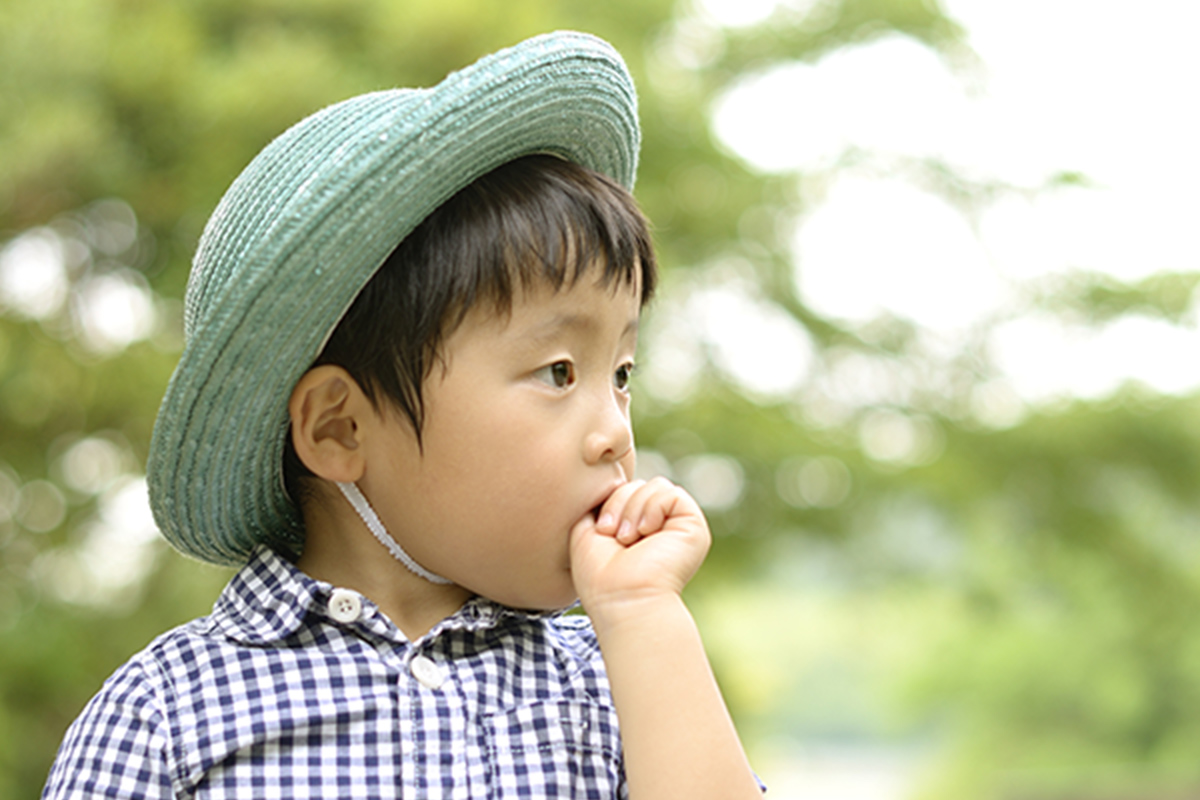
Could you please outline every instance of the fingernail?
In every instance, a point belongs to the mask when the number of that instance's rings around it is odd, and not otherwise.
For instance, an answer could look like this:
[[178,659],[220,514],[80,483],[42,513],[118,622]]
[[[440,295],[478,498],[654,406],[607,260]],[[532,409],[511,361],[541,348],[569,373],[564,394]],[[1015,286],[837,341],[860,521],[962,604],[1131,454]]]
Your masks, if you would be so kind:
[[600,516],[596,523],[598,528],[603,529],[608,528],[612,526],[613,520],[611,513],[606,512]]
[[627,520],[623,520],[617,533],[617,538],[622,539],[628,536],[632,530],[632,524]]

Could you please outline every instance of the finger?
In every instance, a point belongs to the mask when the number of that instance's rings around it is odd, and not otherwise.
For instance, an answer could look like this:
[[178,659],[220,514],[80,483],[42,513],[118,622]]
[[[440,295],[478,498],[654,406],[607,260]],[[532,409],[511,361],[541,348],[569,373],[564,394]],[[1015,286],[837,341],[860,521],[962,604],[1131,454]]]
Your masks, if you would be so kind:
[[596,527],[601,533],[615,534],[622,516],[623,509],[629,497],[645,484],[645,481],[639,479],[624,484],[616,489],[604,502],[597,518]]
[[[625,544],[631,544],[639,539],[643,534],[655,531],[661,528],[671,501],[671,497],[676,487],[665,478],[657,477],[637,489],[625,502],[617,530],[616,539]],[[657,519],[657,524],[647,525],[646,517],[649,512],[653,512],[652,520]]]
[[669,482],[664,479],[664,490],[654,498],[654,502],[648,504],[643,511],[642,522],[639,528],[639,533],[646,534],[660,530],[673,518],[698,517],[703,521],[704,515],[699,505],[684,487]]
[[641,517],[636,529],[638,533],[644,536],[662,529],[667,519],[672,516],[677,503],[679,492],[677,487],[673,486],[657,493],[648,499],[642,511]]

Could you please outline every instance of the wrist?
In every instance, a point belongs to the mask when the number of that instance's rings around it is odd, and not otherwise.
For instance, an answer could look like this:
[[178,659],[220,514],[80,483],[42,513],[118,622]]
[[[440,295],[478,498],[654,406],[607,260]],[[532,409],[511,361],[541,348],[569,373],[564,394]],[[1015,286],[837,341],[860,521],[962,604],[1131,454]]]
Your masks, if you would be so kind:
[[591,620],[593,627],[601,641],[616,635],[646,631],[668,624],[671,620],[682,616],[690,620],[690,614],[682,598],[678,593],[667,591],[647,591],[627,594],[592,603],[584,602],[584,609]]

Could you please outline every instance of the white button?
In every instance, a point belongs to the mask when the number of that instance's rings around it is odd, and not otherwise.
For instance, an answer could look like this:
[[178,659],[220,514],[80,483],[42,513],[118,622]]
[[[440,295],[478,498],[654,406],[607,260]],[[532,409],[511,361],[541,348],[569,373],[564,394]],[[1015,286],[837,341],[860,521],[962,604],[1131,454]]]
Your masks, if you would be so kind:
[[411,660],[410,670],[414,677],[423,685],[430,689],[437,689],[443,684],[445,677],[442,671],[435,662],[423,655],[418,655]]
[[350,623],[358,620],[362,612],[362,601],[359,594],[349,589],[338,588],[333,590],[329,598],[328,609],[331,617],[336,621],[342,623]]

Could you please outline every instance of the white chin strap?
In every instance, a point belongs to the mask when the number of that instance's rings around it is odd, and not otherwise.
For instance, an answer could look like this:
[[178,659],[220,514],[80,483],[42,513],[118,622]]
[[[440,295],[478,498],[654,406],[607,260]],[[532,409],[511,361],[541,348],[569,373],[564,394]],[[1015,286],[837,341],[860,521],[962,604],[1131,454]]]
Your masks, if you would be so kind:
[[376,513],[354,482],[337,482],[337,486],[378,541],[385,546],[392,555],[414,574],[434,584],[447,585],[453,582],[425,569],[410,556],[403,549],[387,531]]

